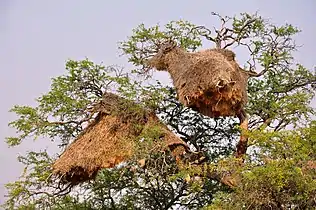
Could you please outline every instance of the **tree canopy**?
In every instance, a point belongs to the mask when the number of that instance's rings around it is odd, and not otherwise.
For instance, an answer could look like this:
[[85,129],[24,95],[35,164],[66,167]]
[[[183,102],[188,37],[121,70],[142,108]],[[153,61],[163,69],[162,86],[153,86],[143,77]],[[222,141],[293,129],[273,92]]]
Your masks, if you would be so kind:
[[[61,183],[59,177],[53,175],[51,166],[59,155],[50,156],[45,150],[38,152],[34,151],[18,157],[18,161],[24,164],[25,168],[20,179],[6,185],[8,193],[4,208],[9,209],[246,209],[316,209],[316,121],[312,119],[316,111],[310,106],[316,90],[316,71],[305,67],[295,59],[294,54],[298,48],[294,39],[301,31],[291,24],[275,25],[259,15],[244,13],[231,17],[213,13],[214,18],[220,22],[220,28],[209,28],[183,20],[171,21],[163,26],[158,25],[148,26],[141,24],[134,29],[132,35],[120,43],[119,48],[135,68],[129,71],[114,65],[106,66],[94,63],[88,59],[67,61],[65,74],[52,79],[50,91],[38,97],[36,106],[26,106],[16,105],[10,110],[17,115],[17,119],[8,124],[16,130],[17,135],[5,139],[9,146],[17,146],[23,141],[44,137],[59,144],[60,155],[95,116],[91,109],[101,100],[104,93],[109,91],[131,100],[139,102],[142,106],[153,110],[165,124],[197,153],[202,153],[205,158],[202,164],[195,166],[191,164],[180,169],[170,153],[150,152],[143,146],[127,164],[135,165],[139,155],[145,155],[151,163],[145,167],[131,167],[120,166],[110,169],[102,169],[95,179],[76,185]],[[182,105],[178,100],[174,87],[152,80],[152,70],[145,61],[155,55],[162,43],[170,39],[176,41],[180,46],[190,52],[198,51],[206,44],[212,43],[216,48],[227,49],[239,49],[247,54],[248,61],[239,64],[250,75],[247,92],[249,100],[245,108],[249,121],[249,127],[247,131],[240,129],[237,118],[231,117],[209,118]],[[240,135],[247,136],[247,153],[243,155],[242,163],[234,155]]]

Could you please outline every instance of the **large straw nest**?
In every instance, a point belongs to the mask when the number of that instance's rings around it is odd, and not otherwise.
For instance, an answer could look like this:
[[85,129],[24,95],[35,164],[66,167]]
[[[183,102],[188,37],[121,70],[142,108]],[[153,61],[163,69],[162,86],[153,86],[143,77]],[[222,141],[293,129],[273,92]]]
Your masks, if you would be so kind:
[[137,104],[110,93],[106,93],[103,100],[99,105],[99,112],[94,121],[89,124],[82,134],[78,136],[75,140],[56,161],[53,165],[53,174],[60,176],[63,181],[75,184],[92,179],[96,176],[98,171],[103,168],[111,168],[119,164],[132,158],[135,153],[140,141],[146,139],[144,132],[150,131],[154,129],[159,131],[159,136],[153,139],[153,143],[150,149],[156,151],[170,149],[172,153],[176,158],[183,153],[188,150],[188,146],[179,138],[175,135],[163,124],[159,120],[155,114],[142,108]]
[[171,76],[174,85],[180,102],[185,105],[209,117],[230,116],[235,116],[239,114],[247,102],[247,86],[248,74],[243,70],[239,66],[235,60],[235,55],[232,51],[225,49],[210,49],[192,53],[188,52],[181,48],[176,46],[175,42],[168,42],[162,46],[158,53],[148,60],[149,66],[158,70],[167,70]]

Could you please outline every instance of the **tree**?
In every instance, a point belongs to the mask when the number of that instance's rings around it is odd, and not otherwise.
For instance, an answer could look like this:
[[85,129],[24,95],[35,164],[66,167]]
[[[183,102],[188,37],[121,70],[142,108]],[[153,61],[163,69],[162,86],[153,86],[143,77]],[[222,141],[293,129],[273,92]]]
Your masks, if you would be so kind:
[[[137,101],[145,107],[149,107],[156,112],[165,123],[191,147],[193,151],[202,153],[205,158],[202,164],[190,164],[184,168],[179,168],[170,153],[147,153],[145,147],[140,153],[146,153],[151,164],[143,168],[119,167],[101,170],[95,179],[75,186],[61,183],[58,177],[52,176],[51,165],[56,158],[48,155],[46,151],[28,153],[17,158],[26,166],[21,179],[6,185],[9,191],[7,203],[3,206],[8,209],[167,209],[175,208],[190,209],[310,209],[316,207],[316,152],[316,122],[310,118],[315,114],[310,104],[315,95],[316,74],[294,60],[293,52],[298,48],[293,38],[300,30],[289,24],[278,26],[272,24],[257,14],[243,13],[234,17],[222,16],[216,13],[212,13],[221,23],[220,28],[214,30],[182,20],[170,22],[163,27],[156,25],[149,28],[142,24],[133,30],[133,35],[120,44],[120,48],[136,68],[128,74],[116,66],[104,66],[95,64],[87,59],[78,61],[69,60],[66,64],[66,74],[53,79],[50,91],[37,99],[37,106],[14,106],[11,111],[17,113],[18,119],[8,124],[17,130],[17,136],[5,139],[9,146],[16,146],[25,140],[42,136],[58,143],[62,152],[83,130],[85,123],[92,119],[91,107],[100,101],[105,91],[113,91],[126,98]],[[188,51],[196,51],[205,42],[211,42],[218,48],[228,48],[237,47],[248,53],[249,59],[244,65],[244,71],[249,72],[248,89],[249,102],[245,108],[249,118],[249,130],[240,129],[236,118],[221,118],[211,119],[187,108],[178,102],[174,87],[165,86],[157,82],[150,85],[145,83],[151,76],[146,60],[155,54],[163,42],[171,38]],[[240,134],[246,137],[245,146],[248,152],[243,155],[243,161],[233,156]],[[137,158],[137,154],[127,164],[134,165]]]

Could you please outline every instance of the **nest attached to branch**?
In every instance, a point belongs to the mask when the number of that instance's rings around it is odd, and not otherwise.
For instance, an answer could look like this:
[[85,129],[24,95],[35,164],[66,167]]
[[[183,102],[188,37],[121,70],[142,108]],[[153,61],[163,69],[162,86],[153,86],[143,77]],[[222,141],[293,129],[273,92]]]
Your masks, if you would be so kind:
[[89,180],[94,179],[100,169],[107,168],[111,168],[123,162],[131,159],[136,152],[137,146],[137,142],[145,130],[160,129],[160,134],[159,138],[155,140],[152,147],[156,151],[160,149],[164,151],[170,148],[172,155],[176,158],[189,150],[187,144],[169,130],[164,124],[160,122],[157,116],[153,113],[147,110],[143,109],[140,105],[111,93],[106,93],[102,101],[97,108],[99,111],[97,116],[67,149],[60,156],[53,165],[53,174],[60,176],[63,182],[69,182],[76,184]]
[[158,53],[148,60],[147,64],[151,67],[161,71],[165,70],[169,72],[173,81],[180,102],[186,106],[200,113],[210,117],[229,116],[235,116],[239,114],[247,102],[247,86],[248,74],[243,70],[239,66],[235,60],[235,53],[226,49],[212,49],[191,53],[184,50],[183,48],[178,47],[174,41],[163,44]]

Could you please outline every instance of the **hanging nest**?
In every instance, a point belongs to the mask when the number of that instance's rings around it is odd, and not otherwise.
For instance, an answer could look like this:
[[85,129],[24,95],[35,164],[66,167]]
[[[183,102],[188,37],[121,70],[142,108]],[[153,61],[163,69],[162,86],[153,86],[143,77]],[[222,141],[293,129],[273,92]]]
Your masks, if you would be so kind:
[[[94,179],[100,169],[114,167],[123,162],[131,159],[136,152],[140,142],[143,142],[152,140],[152,144],[148,149],[155,152],[170,149],[171,153],[176,159],[188,150],[187,144],[169,130],[164,124],[160,122],[157,116],[153,113],[141,107],[142,106],[111,93],[105,93],[102,102],[96,108],[98,112],[97,116],[67,149],[61,155],[53,165],[53,174],[58,175],[63,182],[69,182],[76,184],[89,180]],[[151,134],[150,139],[146,139]]]
[[235,116],[239,114],[247,102],[247,94],[246,90],[247,86],[248,74],[243,70],[239,66],[235,60],[235,53],[226,49],[212,49],[191,53],[177,46],[175,42],[171,41],[162,45],[158,53],[148,60],[148,65],[160,71],[167,70],[171,76],[180,102],[186,106],[200,113],[210,117],[229,116]]

